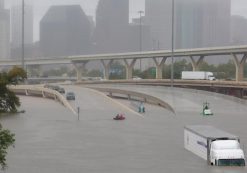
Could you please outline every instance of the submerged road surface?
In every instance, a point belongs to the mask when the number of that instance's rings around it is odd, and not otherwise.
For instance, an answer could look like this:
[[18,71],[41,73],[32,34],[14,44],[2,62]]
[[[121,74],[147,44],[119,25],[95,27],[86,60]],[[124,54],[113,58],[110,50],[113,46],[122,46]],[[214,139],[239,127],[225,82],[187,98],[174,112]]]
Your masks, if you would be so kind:
[[[163,87],[121,86],[108,85],[103,87],[112,87],[141,92],[156,96],[170,104],[175,109],[176,115],[162,108],[150,105],[146,105],[146,113],[141,115],[133,111],[133,106],[130,102],[119,100],[113,100],[108,98],[102,94],[79,86],[67,86],[65,91],[74,91],[76,94],[76,101],[71,101],[71,105],[76,108],[80,106],[80,120],[78,121],[78,117],[60,104],[52,100],[40,98],[21,96],[22,108],[26,110],[25,114],[20,114],[0,117],[0,121],[4,127],[9,129],[16,134],[16,141],[15,148],[10,148],[7,159],[8,167],[5,173],[100,173],[159,173],[163,172],[176,173],[243,173],[247,172],[247,167],[223,167],[207,166],[206,161],[183,148],[183,128],[185,125],[198,124],[209,124],[240,136],[241,143],[247,150],[247,128],[246,124],[247,120],[247,103],[241,103],[238,99],[234,99],[204,92],[190,90],[174,89]],[[200,114],[202,110],[202,103],[207,100],[210,104],[215,116],[204,117]],[[115,115],[122,112],[126,114],[126,120],[122,121],[117,121],[111,120]]]

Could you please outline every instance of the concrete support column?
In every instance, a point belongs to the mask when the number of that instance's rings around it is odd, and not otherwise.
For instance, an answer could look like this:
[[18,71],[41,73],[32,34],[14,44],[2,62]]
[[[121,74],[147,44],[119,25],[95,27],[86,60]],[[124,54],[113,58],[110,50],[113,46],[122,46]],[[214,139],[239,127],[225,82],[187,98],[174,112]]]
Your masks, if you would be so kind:
[[153,58],[154,61],[156,66],[156,79],[162,79],[163,78],[162,73],[162,68],[167,58],[168,57],[163,57],[160,63],[158,60],[158,58]]
[[129,63],[127,59],[124,59],[126,70],[126,79],[132,79],[133,75],[132,75],[134,64],[135,66],[136,60],[136,59],[131,60],[130,63]]
[[89,61],[85,61],[83,62],[77,63],[73,63],[74,66],[77,74],[77,82],[80,82],[82,78],[82,74],[85,70],[86,65],[88,62]]
[[199,66],[203,60],[204,58],[204,56],[200,56],[198,60],[196,61],[193,56],[190,56],[192,63],[193,71],[198,71],[199,70]]
[[243,81],[244,75],[244,65],[246,61],[247,55],[247,54],[244,54],[242,58],[239,60],[236,54],[232,54],[236,69],[236,81]]
[[104,71],[104,79],[109,80],[109,73],[110,67],[113,61],[114,60],[110,60],[108,63],[104,60],[101,60],[102,65],[103,63]]

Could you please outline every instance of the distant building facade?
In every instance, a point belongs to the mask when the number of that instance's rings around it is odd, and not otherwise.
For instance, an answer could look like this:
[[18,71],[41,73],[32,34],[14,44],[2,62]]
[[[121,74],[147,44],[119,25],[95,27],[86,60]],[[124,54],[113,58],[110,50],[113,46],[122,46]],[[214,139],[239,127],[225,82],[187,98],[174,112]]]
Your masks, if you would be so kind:
[[203,47],[226,46],[230,44],[230,38],[231,18],[231,0],[203,0],[203,22],[203,39],[202,37],[203,42],[202,47]]
[[176,48],[192,48],[207,47],[224,46],[229,45],[230,41],[230,30],[231,8],[231,0],[185,0],[187,1],[181,0],[177,0],[175,6],[175,26]]
[[[21,58],[22,38],[22,4],[20,3],[16,4],[18,5],[13,5],[11,8],[11,58],[18,59],[16,58]],[[25,47],[24,56],[29,58],[32,57],[33,37],[33,9],[32,5],[26,3],[25,5],[24,14],[24,45]]]
[[[174,26],[175,48],[188,48],[207,47],[222,46],[229,45],[230,39],[230,29],[231,7],[231,0],[175,0],[174,21]],[[145,0],[145,14],[146,12],[145,20],[145,24],[150,26],[153,49],[171,49],[172,19],[172,1],[164,0]]]
[[4,7],[4,0],[0,0],[0,9],[4,9],[5,5]]
[[150,27],[152,46],[153,51],[154,50],[165,49],[170,49],[171,47],[171,36],[172,30],[171,26],[172,8],[172,1],[164,0],[145,0],[145,19],[144,21],[145,25],[151,26]]
[[[140,18],[134,18],[129,26],[129,34],[127,38],[128,38],[129,45],[128,50],[130,52],[146,51],[150,51],[154,49],[152,49],[151,40],[152,40],[151,35],[151,30],[150,28],[151,26],[144,24],[145,16],[143,16],[140,21]],[[141,21],[141,25],[140,23]],[[141,36],[141,40],[140,38]]]
[[240,16],[235,15],[231,17],[231,44],[234,45],[246,45],[247,43],[247,33],[246,35],[247,27],[247,18]]
[[[22,43],[22,6],[20,5],[15,5],[11,7],[11,34],[12,40],[11,38],[12,43],[12,47],[16,48],[21,47]],[[24,19],[24,43],[25,45],[29,45],[33,44],[33,8],[31,5],[27,4],[25,4]]]
[[124,52],[126,49],[127,44],[128,46],[128,39],[125,37],[128,37],[129,19],[129,0],[99,0],[96,13],[96,26],[94,34],[94,38],[96,45],[96,52],[101,53],[105,53]]
[[50,7],[50,8],[42,19],[40,23],[40,42],[41,54],[46,57],[55,56],[61,56],[76,55],[89,54],[91,50],[91,38],[90,40],[91,32],[91,26],[87,16],[86,16],[84,12],[79,5],[65,5],[61,6],[54,6]]
[[9,10],[4,9],[4,0],[0,0],[0,59],[5,59],[9,58],[10,50],[10,18],[10,14]]
[[[138,18],[134,19],[130,25],[129,22],[129,0],[99,0],[96,13],[96,26],[94,34],[95,49],[95,53],[112,53],[131,52],[151,50],[150,41],[150,27],[144,23],[144,17],[142,14],[141,20]],[[139,24],[142,20],[141,25]],[[138,13],[138,11],[135,12]]]

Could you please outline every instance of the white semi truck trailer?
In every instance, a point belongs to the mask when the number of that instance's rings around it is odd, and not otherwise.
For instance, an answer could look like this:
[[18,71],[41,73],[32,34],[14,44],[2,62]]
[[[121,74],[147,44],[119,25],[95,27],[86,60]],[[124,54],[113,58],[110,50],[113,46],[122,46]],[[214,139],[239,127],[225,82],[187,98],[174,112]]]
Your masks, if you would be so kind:
[[188,150],[192,152],[202,158],[206,160],[209,165],[226,166],[245,166],[245,159],[243,150],[240,147],[240,141],[239,137],[215,128],[211,126],[201,125],[192,125],[184,127],[184,147]]
[[182,71],[181,79],[188,80],[215,80],[215,78],[212,72],[202,71]]

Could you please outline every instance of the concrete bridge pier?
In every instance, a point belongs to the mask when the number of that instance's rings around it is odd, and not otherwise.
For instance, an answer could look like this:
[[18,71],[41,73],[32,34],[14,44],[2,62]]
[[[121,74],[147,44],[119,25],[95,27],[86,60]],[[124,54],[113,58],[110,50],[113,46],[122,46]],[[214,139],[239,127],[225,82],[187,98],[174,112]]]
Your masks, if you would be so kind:
[[131,60],[130,63],[129,63],[127,59],[124,59],[126,70],[126,79],[132,79],[133,75],[132,75],[134,64],[135,66],[136,60],[136,59]]
[[160,63],[158,60],[158,58],[153,58],[154,61],[156,66],[156,79],[162,79],[163,77],[162,72],[162,68],[164,64],[167,59],[167,57],[163,57]]
[[109,80],[109,74],[111,63],[112,65],[113,60],[111,60],[107,62],[105,61],[107,60],[101,60],[101,62],[104,68],[104,79]]
[[198,71],[199,70],[199,66],[202,62],[204,58],[204,56],[200,56],[198,60],[194,60],[196,59],[192,56],[190,56],[190,57],[192,64],[193,71]]
[[85,70],[87,68],[85,68],[87,63],[89,62],[87,61],[83,61],[85,62],[77,63],[73,63],[73,65],[75,68],[77,75],[77,82],[80,82],[82,79],[82,74]]
[[232,54],[236,69],[236,81],[243,81],[244,75],[244,65],[246,61],[247,55],[247,54],[244,54],[242,58],[239,60],[236,54]]

